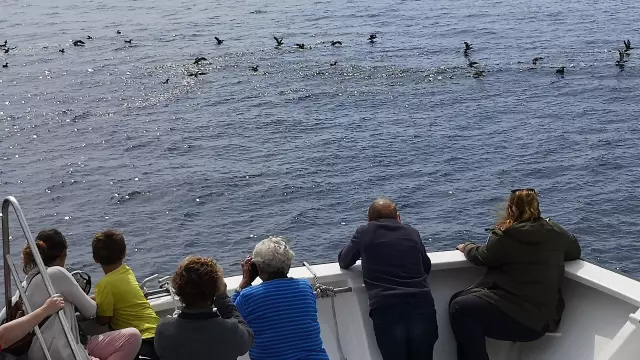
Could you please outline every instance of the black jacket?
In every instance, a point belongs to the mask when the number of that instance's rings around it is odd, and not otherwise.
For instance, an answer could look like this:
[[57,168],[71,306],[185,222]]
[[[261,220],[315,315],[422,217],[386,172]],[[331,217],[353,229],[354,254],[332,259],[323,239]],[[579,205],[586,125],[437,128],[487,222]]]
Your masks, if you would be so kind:
[[364,283],[368,293],[370,309],[374,309],[378,306],[414,303],[433,307],[433,299],[426,279],[431,269],[431,263],[417,230],[394,219],[380,219],[359,227],[354,234],[351,240],[339,254],[339,264],[341,268],[348,268],[354,265],[358,259],[362,258],[362,268]]
[[469,242],[464,248],[465,257],[471,262],[488,268],[484,276],[474,284],[472,293],[492,303],[517,320],[534,329],[544,331],[554,331],[559,324],[564,306],[561,292],[564,276],[564,262],[578,259],[582,253],[576,237],[557,224],[548,219],[541,218],[533,221],[517,223],[503,231],[493,230],[486,245],[480,246]]

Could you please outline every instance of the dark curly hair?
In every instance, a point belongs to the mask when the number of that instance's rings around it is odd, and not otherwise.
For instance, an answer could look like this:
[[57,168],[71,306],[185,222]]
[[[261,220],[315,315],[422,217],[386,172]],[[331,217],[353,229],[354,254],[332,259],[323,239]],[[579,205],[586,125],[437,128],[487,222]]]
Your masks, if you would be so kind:
[[[58,229],[48,229],[39,232],[35,240],[39,252],[45,266],[51,266],[51,264],[61,256],[65,254],[67,250],[67,241],[63,234]],[[34,256],[28,244],[27,244],[22,251],[23,265],[23,270],[26,275],[37,266]]]
[[124,259],[126,252],[126,245],[124,237],[120,232],[113,230],[105,230],[105,231],[95,234],[92,241],[92,251],[94,260],[101,265],[112,265],[116,264]]
[[211,304],[216,296],[224,291],[225,287],[222,268],[213,260],[205,257],[187,257],[178,267],[172,279],[172,285],[183,304],[187,307],[206,303]]

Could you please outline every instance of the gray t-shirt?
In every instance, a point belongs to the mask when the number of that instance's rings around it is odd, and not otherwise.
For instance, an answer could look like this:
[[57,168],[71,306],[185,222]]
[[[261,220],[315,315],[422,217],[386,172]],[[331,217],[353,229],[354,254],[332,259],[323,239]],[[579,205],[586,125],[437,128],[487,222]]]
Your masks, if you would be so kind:
[[184,359],[195,360],[234,360],[248,352],[253,345],[254,335],[227,294],[216,298],[214,304],[217,308],[217,314],[212,308],[198,309],[183,308],[179,316],[162,319],[157,327],[155,337],[155,349],[161,360],[180,360]]

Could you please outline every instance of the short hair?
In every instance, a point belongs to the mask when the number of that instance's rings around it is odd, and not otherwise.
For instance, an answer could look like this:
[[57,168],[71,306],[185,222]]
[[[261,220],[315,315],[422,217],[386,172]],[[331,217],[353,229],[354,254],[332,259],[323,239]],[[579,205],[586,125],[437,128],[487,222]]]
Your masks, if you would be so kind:
[[373,201],[368,210],[368,221],[376,221],[382,219],[397,219],[398,215],[397,208],[391,199],[386,197],[380,197]]
[[261,271],[267,273],[282,273],[287,274],[291,266],[292,260],[295,254],[289,247],[285,238],[277,236],[270,236],[257,244],[254,249],[253,254],[253,260]]
[[95,234],[92,241],[92,251],[94,260],[101,265],[112,265],[116,264],[124,259],[126,252],[126,243],[123,234],[117,231],[109,229]]
[[222,268],[212,259],[203,257],[187,257],[184,261],[180,263],[175,273],[172,278],[172,286],[175,290],[176,295],[180,297],[181,302],[186,306],[196,305],[204,303],[213,303],[215,297],[224,290],[224,277]]

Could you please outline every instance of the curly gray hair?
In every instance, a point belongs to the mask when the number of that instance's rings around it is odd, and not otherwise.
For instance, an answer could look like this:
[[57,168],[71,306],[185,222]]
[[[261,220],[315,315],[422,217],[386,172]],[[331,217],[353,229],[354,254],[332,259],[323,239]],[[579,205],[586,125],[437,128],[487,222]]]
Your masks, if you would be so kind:
[[291,266],[292,260],[295,254],[289,247],[285,238],[277,236],[270,236],[257,244],[254,249],[253,254],[253,260],[260,269],[262,271],[266,273],[274,273],[279,272],[288,273]]

